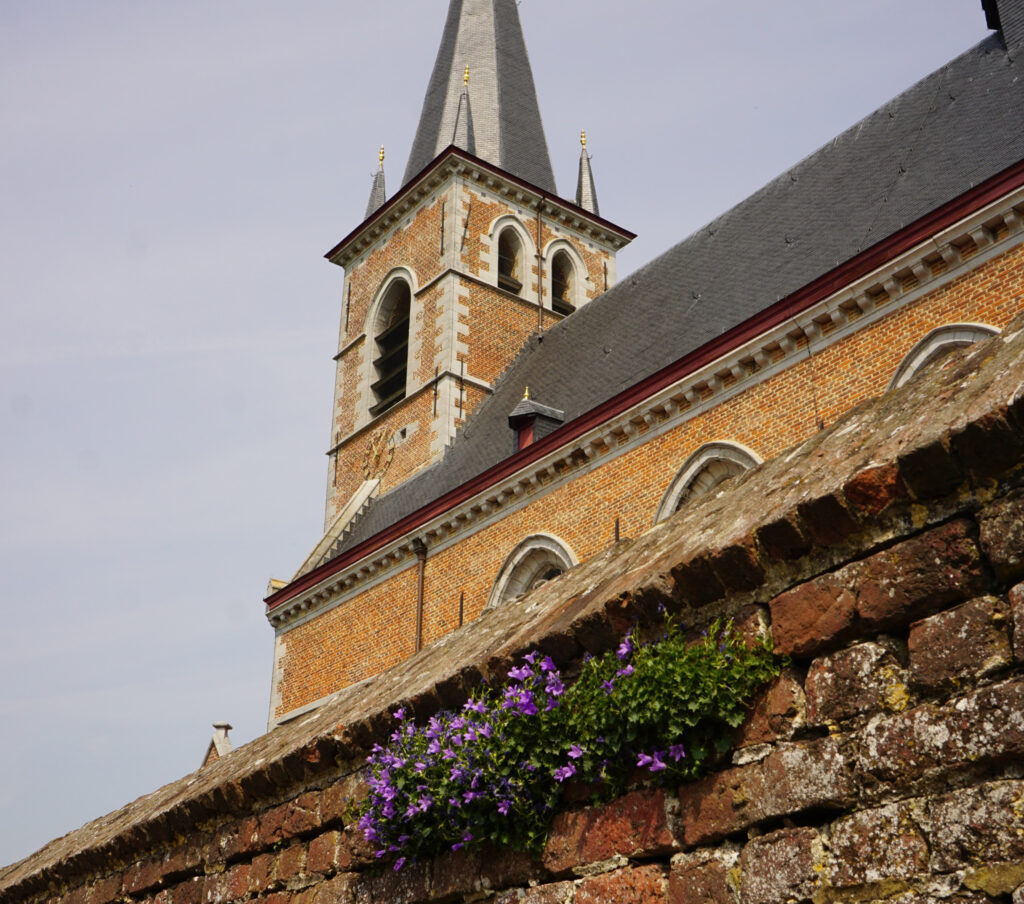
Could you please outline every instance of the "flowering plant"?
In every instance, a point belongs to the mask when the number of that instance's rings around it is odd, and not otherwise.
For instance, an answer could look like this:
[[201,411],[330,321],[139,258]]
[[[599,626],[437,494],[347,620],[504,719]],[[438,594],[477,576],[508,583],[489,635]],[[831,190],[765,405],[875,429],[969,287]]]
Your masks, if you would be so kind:
[[692,643],[667,618],[665,634],[652,643],[640,643],[631,630],[617,650],[586,661],[577,680],[567,689],[554,662],[534,651],[509,672],[504,686],[480,686],[458,713],[440,711],[423,726],[416,726],[401,708],[393,714],[397,723],[386,748],[376,744],[369,758],[369,795],[361,807],[358,824],[381,858],[395,856],[394,868],[399,871],[409,859],[482,841],[536,851],[542,848],[553,811],[566,781],[594,783],[602,794],[620,794],[638,766],[663,781],[693,779],[717,755],[730,748],[730,729],[742,723],[749,700],[756,688],[779,673],[767,641],[745,642],[729,624],[715,623],[700,642]]

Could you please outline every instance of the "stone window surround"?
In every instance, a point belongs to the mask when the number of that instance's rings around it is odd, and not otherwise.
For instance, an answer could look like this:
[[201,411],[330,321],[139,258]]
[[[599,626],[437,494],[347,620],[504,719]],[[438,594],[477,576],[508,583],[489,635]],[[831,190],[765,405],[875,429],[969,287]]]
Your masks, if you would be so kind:
[[658,508],[654,523],[659,523],[677,511],[681,502],[692,485],[707,468],[719,462],[725,462],[746,471],[762,463],[762,458],[750,448],[734,441],[719,440],[705,443],[689,456],[675,476],[663,496]]
[[945,325],[932,330],[910,350],[897,369],[888,387],[887,391],[902,387],[917,373],[937,358],[952,349],[968,347],[976,342],[997,335],[1000,331],[991,325],[980,323],[959,323]]
[[566,542],[557,536],[547,533],[536,533],[522,540],[509,555],[502,566],[491,590],[485,609],[491,609],[515,598],[530,589],[529,585],[541,567],[547,565],[556,566],[563,572],[578,564],[578,558]]

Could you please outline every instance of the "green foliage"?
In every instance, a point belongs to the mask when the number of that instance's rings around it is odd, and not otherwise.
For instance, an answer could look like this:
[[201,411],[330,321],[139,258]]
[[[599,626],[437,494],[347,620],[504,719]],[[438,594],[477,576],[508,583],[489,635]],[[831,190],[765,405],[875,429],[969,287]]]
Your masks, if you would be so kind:
[[619,795],[638,768],[646,768],[653,779],[678,782],[695,778],[730,747],[731,730],[741,724],[754,691],[779,673],[768,643],[744,641],[729,624],[715,623],[700,641],[690,641],[667,619],[664,635],[654,643],[638,644],[630,632],[617,650],[587,661],[577,681],[567,691],[553,662],[532,652],[501,687],[481,686],[458,714],[443,711],[418,728],[400,710],[394,714],[398,723],[386,749],[377,745],[369,759],[370,795],[361,810],[359,824],[382,858],[397,854],[395,870],[409,859],[480,841],[534,851],[542,849],[552,815],[566,781],[594,784],[596,794]]

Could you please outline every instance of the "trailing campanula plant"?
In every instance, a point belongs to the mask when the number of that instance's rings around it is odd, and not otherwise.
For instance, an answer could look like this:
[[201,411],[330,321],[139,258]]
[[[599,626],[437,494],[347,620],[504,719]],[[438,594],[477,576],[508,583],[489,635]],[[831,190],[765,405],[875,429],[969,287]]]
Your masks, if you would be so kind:
[[577,680],[567,689],[553,660],[533,652],[508,673],[508,681],[500,687],[481,686],[459,712],[441,711],[418,727],[401,708],[394,713],[395,727],[386,748],[376,744],[369,758],[369,794],[360,811],[358,824],[381,858],[393,858],[396,871],[412,858],[483,841],[537,852],[543,846],[553,811],[567,781],[592,784],[597,794],[620,794],[638,767],[663,780],[691,780],[730,745],[731,729],[742,723],[753,691],[779,673],[767,641],[745,642],[730,625],[714,624],[699,642],[691,642],[667,618],[665,634],[652,643],[640,643],[631,631],[616,650],[586,661]]

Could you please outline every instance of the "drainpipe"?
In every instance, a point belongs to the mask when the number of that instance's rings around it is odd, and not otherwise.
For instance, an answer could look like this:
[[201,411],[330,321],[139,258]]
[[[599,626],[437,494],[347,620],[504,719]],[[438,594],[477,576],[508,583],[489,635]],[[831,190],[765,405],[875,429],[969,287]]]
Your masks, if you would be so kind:
[[425,575],[425,567],[427,556],[427,546],[421,538],[415,538],[412,543],[412,548],[418,560],[416,619],[415,638],[415,651],[419,652],[422,648],[423,628],[424,595]]

